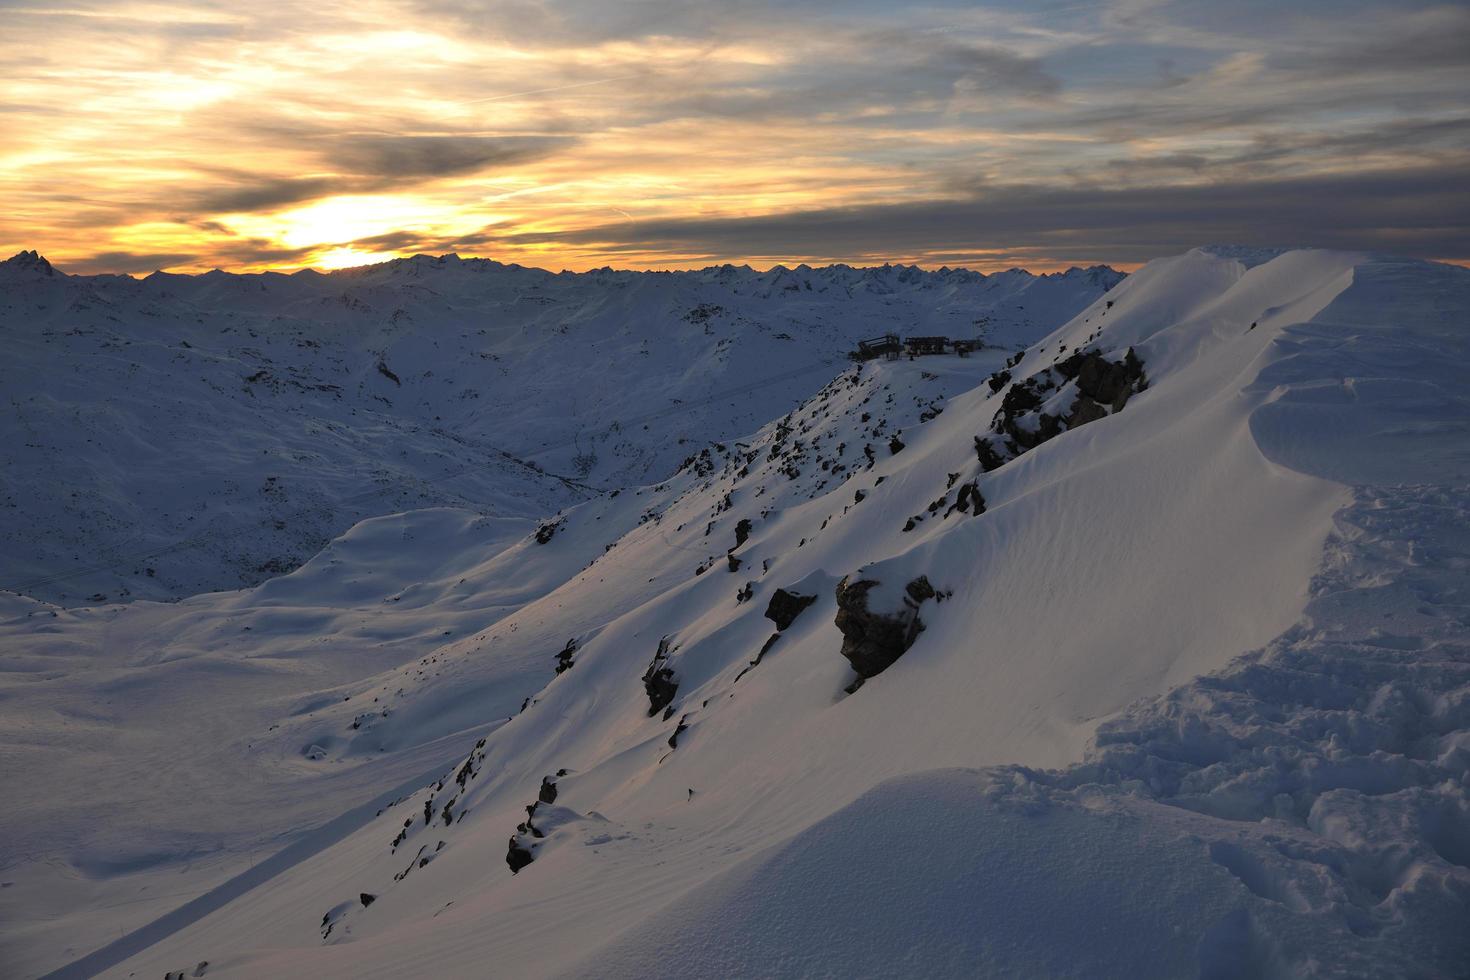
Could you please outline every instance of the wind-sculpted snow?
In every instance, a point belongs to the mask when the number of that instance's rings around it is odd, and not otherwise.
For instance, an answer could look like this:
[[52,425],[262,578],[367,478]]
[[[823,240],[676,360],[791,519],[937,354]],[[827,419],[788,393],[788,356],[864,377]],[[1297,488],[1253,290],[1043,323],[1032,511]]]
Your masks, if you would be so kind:
[[1223,977],[1458,976],[1470,958],[1470,816],[1470,530],[1470,487],[1364,490],[1341,515],[1304,621],[1262,650],[1102,724],[1084,763],[1062,770],[931,771],[887,782],[783,845],[737,866],[682,898],[648,925],[620,937],[571,973],[581,976],[1041,975],[1052,977]]
[[[851,365],[805,402],[749,435],[685,447],[673,476],[546,515],[470,579],[471,592],[531,579],[525,602],[389,671],[353,677],[254,738],[268,758],[291,758],[301,787],[363,784],[364,773],[439,745],[459,748],[437,777],[393,800],[359,831],[212,912],[90,961],[147,976],[208,960],[211,976],[294,976],[512,976],[951,975],[1146,976],[1452,975],[1465,958],[1467,717],[1467,477],[1457,441],[1465,407],[1448,382],[1467,359],[1456,317],[1470,292],[1457,272],[1346,253],[1204,249],[1148,265],[1018,357],[1005,351]],[[1047,396],[1009,419],[1020,432],[1033,411],[1067,422],[989,461],[976,451],[1016,386]],[[1395,419],[1404,381],[1423,375],[1441,388],[1424,399]],[[871,659],[850,644],[881,632],[879,617],[900,627]],[[1386,352],[1372,374],[1395,383],[1359,385],[1366,350]]]
[[1470,329],[1470,270],[1455,266],[1383,259],[1354,269],[1353,285],[1311,322],[1289,328],[1278,343],[1282,355],[1261,372],[1252,389],[1272,393],[1271,400],[1252,415],[1252,432],[1265,453],[1295,468],[1344,483],[1453,482],[1470,469]]
[[65,277],[31,252],[0,264],[0,329],[7,341],[0,379],[6,398],[0,436],[0,587],[71,605],[137,597],[172,598],[253,584],[296,567],[359,519],[413,508],[444,505],[533,519],[607,489],[661,479],[692,449],[749,432],[804,399],[837,371],[859,338],[892,330],[951,335],[1016,349],[1052,330],[1123,278],[1103,267],[1045,276],[892,267],[753,270],[728,266],[684,273],[552,273],[480,260],[425,256],[331,274]]

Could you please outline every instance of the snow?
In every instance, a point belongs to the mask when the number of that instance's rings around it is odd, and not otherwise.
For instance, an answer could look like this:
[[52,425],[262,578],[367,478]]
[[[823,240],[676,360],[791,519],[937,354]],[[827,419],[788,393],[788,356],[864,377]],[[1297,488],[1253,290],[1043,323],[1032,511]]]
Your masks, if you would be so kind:
[[8,341],[0,382],[8,398],[0,445],[0,587],[71,605],[134,598],[168,599],[256,584],[299,565],[358,520],[411,508],[454,506],[502,516],[536,518],[607,489],[661,479],[708,441],[741,436],[797,404],[834,374],[858,339],[892,330],[976,338],[1014,350],[1044,335],[1123,278],[1104,267],[1045,276],[847,267],[759,272],[728,267],[683,273],[552,273],[480,260],[424,256],[327,274],[63,276],[31,252],[0,264],[0,327]]
[[[753,432],[685,447],[658,483],[596,496],[541,522],[441,508],[363,523],[298,571],[242,593],[75,609],[6,598],[0,637],[31,676],[2,690],[34,740],[5,764],[39,792],[5,813],[7,847],[95,870],[95,883],[65,891],[41,861],[15,863],[15,888],[0,891],[9,949],[34,973],[74,960],[126,929],[136,930],[60,975],[156,975],[208,962],[208,976],[505,976],[953,975],[1166,976],[1456,975],[1470,956],[1461,927],[1470,903],[1470,673],[1464,393],[1470,272],[1357,253],[1210,248],[1149,264],[1029,347],[1008,384],[1040,378],[1077,350],[1141,358],[1147,384],[1117,409],[983,472],[975,448],[1010,389],[986,384],[1008,351],[851,365],[797,407]],[[924,629],[896,662],[855,689],[835,622],[837,581],[858,574],[876,581],[873,610],[897,610],[904,586],[922,574],[940,594],[917,603]],[[125,658],[126,682],[183,720],[179,737],[218,745],[175,752],[133,716],[88,717],[92,740],[50,747],[58,727],[111,683],[106,648]],[[209,897],[168,918],[164,902],[117,910],[174,871],[191,845],[220,848],[211,870],[184,878]],[[238,863],[253,821],[297,849],[254,877]],[[836,269],[828,274],[886,297],[922,273]],[[783,630],[762,615],[778,587],[817,597]],[[766,282],[729,267],[704,276],[781,294],[807,270],[773,270]],[[667,711],[653,709],[644,678],[655,660],[676,686]],[[949,509],[972,479],[986,502],[981,515]],[[512,834],[535,854],[515,875],[505,863]],[[153,869],[119,866],[150,833]],[[179,784],[197,787],[175,812],[156,806]],[[612,291],[639,278],[601,271],[587,278]],[[79,939],[63,956],[40,950],[70,929]],[[149,774],[173,765],[174,784],[149,791]],[[139,812],[113,818],[118,798]]]

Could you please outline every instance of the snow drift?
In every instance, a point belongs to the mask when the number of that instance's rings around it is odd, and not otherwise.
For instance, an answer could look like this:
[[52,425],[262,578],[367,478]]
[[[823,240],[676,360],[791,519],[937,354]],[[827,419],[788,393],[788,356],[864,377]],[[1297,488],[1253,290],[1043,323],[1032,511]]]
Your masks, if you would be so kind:
[[[1470,361],[1470,272],[1353,253],[1202,249],[1148,265],[1022,354],[889,362],[848,369],[811,399],[746,440],[724,440],[692,454],[668,481],[575,505],[512,547],[556,568],[543,595],[404,667],[357,679],[258,737],[274,756],[320,747],[310,766],[357,768],[460,738],[460,758],[360,828],[212,910],[137,934],[74,968],[164,973],[208,961],[208,976],[439,975],[666,976],[915,974],[1103,976],[1457,975],[1470,954],[1461,928],[1470,903],[1470,743],[1465,444],[1470,406],[1459,380]],[[843,656],[854,635],[882,647],[881,663]]]

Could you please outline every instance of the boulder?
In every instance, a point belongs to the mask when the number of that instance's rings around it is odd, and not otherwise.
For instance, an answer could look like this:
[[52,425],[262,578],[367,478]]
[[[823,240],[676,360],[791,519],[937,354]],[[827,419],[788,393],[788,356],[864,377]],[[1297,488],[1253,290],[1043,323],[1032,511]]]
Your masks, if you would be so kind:
[[816,595],[805,595],[779,588],[772,595],[764,616],[776,624],[778,630],[785,631],[804,609],[816,601]]
[[897,609],[877,611],[868,608],[869,592],[880,584],[877,580],[859,578],[853,581],[849,575],[836,586],[837,611],[835,624],[844,637],[841,652],[862,679],[877,675],[890,666],[910,647],[923,627],[918,615],[919,605],[937,595],[925,576],[920,576],[907,584],[902,602]]
[[509,838],[509,846],[506,861],[512,873],[517,874],[522,869],[534,861],[534,856],[531,851],[520,844],[516,835]]

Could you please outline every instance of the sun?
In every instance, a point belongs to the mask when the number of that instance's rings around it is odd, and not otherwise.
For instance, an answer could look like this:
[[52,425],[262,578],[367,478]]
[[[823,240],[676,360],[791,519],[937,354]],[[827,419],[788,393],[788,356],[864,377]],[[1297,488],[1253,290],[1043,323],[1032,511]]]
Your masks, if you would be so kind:
[[376,264],[391,260],[397,257],[396,253],[374,252],[363,251],[349,246],[344,246],[313,254],[309,262],[310,266],[320,269],[331,270]]
[[279,213],[271,221],[277,225],[276,239],[289,247],[298,248],[330,244],[343,244],[388,233],[432,224],[437,216],[433,204],[395,195],[350,195],[327,198],[299,208]]

